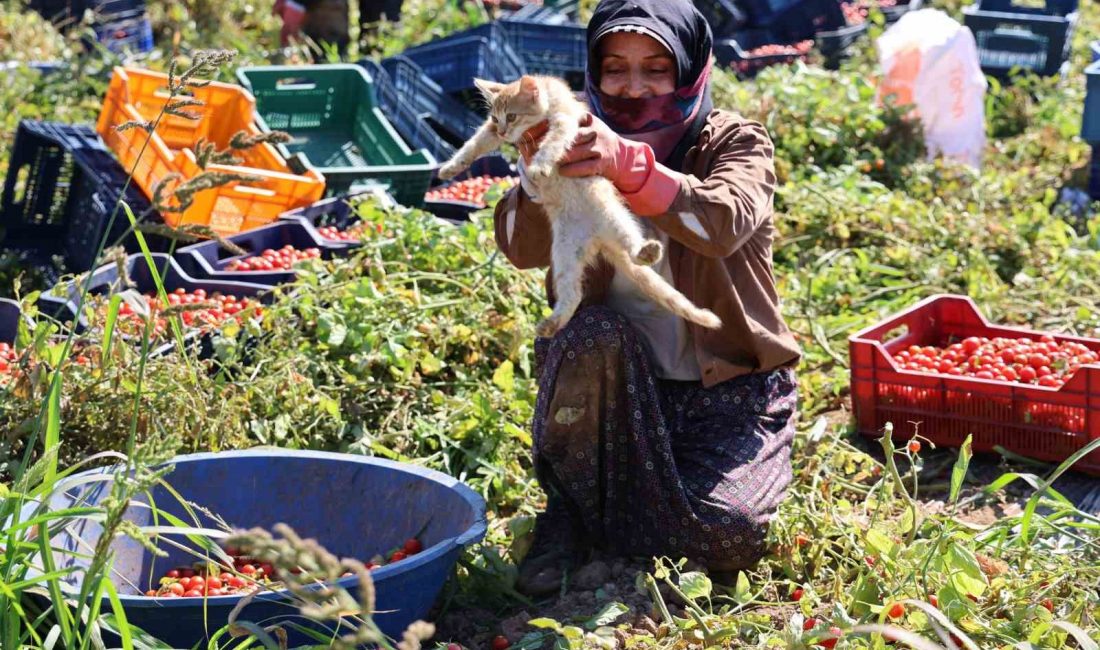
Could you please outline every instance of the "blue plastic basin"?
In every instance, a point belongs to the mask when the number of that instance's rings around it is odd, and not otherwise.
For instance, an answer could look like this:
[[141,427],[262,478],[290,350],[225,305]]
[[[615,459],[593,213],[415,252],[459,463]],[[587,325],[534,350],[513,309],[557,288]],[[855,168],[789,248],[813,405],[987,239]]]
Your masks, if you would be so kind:
[[[486,530],[484,501],[473,490],[450,476],[423,468],[375,458],[333,453],[266,449],[189,455],[173,459],[175,469],[165,480],[187,500],[210,510],[235,528],[270,527],[282,521],[304,538],[314,538],[336,556],[366,560],[397,546],[420,531],[424,551],[405,560],[373,570],[377,612],[373,618],[385,634],[398,640],[409,623],[426,617],[464,548],[481,540]],[[142,595],[154,579],[173,567],[191,563],[196,559],[162,541],[159,546],[170,554],[165,558],[155,558],[134,541],[122,537],[111,545],[117,555],[112,574],[129,622],[176,648],[189,648],[207,639],[225,625],[240,596],[182,599],[149,598]],[[271,624],[281,621],[307,624],[281,592],[267,592],[246,606],[238,620]],[[74,550],[93,547],[102,531],[96,522],[79,522],[53,538],[53,548]],[[98,503],[110,494],[109,481],[82,484],[51,500],[52,507],[58,509],[77,503]],[[157,507],[187,521],[194,522],[164,487],[151,491]],[[131,505],[126,517],[141,526],[154,525],[152,513],[145,505]],[[86,566],[88,561],[55,551],[58,566]],[[357,597],[357,578],[344,578],[339,583]],[[309,640],[289,630],[292,646]],[[203,526],[217,529],[215,522],[200,514]],[[96,470],[75,476],[82,477],[105,472]],[[105,597],[102,611],[111,611]],[[173,541],[187,543],[183,537],[174,536]]]
[[18,303],[9,299],[0,299],[0,342],[6,343],[10,344],[14,342],[18,333],[18,326],[21,315],[21,309]]

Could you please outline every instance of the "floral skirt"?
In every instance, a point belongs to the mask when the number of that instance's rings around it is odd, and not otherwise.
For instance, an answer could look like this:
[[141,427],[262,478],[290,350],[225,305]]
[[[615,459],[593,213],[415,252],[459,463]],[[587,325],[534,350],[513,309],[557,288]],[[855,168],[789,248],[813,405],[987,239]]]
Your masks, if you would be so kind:
[[794,433],[797,387],[793,370],[788,368],[734,378],[708,389],[700,383],[656,379],[640,335],[616,312],[600,306],[583,308],[554,338],[535,341],[540,377],[534,424],[534,458],[539,480],[554,501],[560,499],[570,510],[591,544],[622,555],[687,557],[717,571],[751,567],[764,553],[768,525],[791,481],[790,451]]

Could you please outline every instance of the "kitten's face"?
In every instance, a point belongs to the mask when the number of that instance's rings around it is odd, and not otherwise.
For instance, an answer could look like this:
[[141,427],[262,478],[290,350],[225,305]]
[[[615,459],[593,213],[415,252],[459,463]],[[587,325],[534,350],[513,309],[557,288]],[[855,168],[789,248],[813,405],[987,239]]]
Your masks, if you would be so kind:
[[547,118],[548,106],[546,94],[535,79],[527,75],[516,81],[508,84],[502,84],[480,80],[474,80],[490,104],[489,118],[499,134],[508,142],[517,143],[522,139],[524,133]]

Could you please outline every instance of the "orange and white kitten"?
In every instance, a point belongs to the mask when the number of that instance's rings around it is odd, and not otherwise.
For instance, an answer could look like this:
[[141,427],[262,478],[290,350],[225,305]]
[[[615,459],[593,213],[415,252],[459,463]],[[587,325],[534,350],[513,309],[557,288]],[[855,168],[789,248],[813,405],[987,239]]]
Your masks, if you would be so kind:
[[545,120],[549,126],[537,153],[526,167],[527,176],[538,188],[539,200],[552,224],[552,251],[553,284],[558,300],[551,315],[537,326],[538,336],[551,337],[569,321],[582,300],[584,272],[600,255],[658,305],[689,321],[711,329],[718,329],[722,322],[713,312],[697,307],[648,266],[660,260],[663,250],[659,241],[645,239],[642,226],[626,206],[613,184],[603,177],[567,178],[556,174],[556,166],[572,144],[579,130],[579,121],[587,110],[562,80],[544,76],[525,76],[508,84],[480,80],[474,80],[490,104],[489,119],[439,172],[440,179],[449,179],[467,169],[473,161],[499,148],[503,142],[519,143],[527,131]]

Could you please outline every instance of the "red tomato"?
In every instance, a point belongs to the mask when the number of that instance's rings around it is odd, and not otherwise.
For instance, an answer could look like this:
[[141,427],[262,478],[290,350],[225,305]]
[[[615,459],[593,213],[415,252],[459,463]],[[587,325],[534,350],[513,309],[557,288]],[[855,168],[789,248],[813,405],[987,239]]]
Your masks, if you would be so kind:
[[791,595],[791,599],[796,602],[800,601],[804,594],[804,590],[801,588],[797,588],[792,591]]
[[405,542],[404,546],[404,550],[407,555],[414,555],[422,551],[422,545],[420,541],[415,538],[411,538]]
[[492,639],[491,646],[491,650],[507,650],[511,645],[510,641],[502,635],[498,635]]
[[168,590],[169,592],[178,596],[183,596],[186,591],[185,587],[181,583],[177,582],[169,585]]
[[805,619],[803,626],[803,630],[806,631],[812,630],[817,624],[817,620],[812,617]]
[[400,550],[394,552],[390,559],[391,562],[398,562],[402,560],[406,559],[407,555],[404,551]]
[[892,619],[897,619],[903,616],[905,611],[904,606],[900,603],[894,603],[889,609],[887,613],[888,617]]

